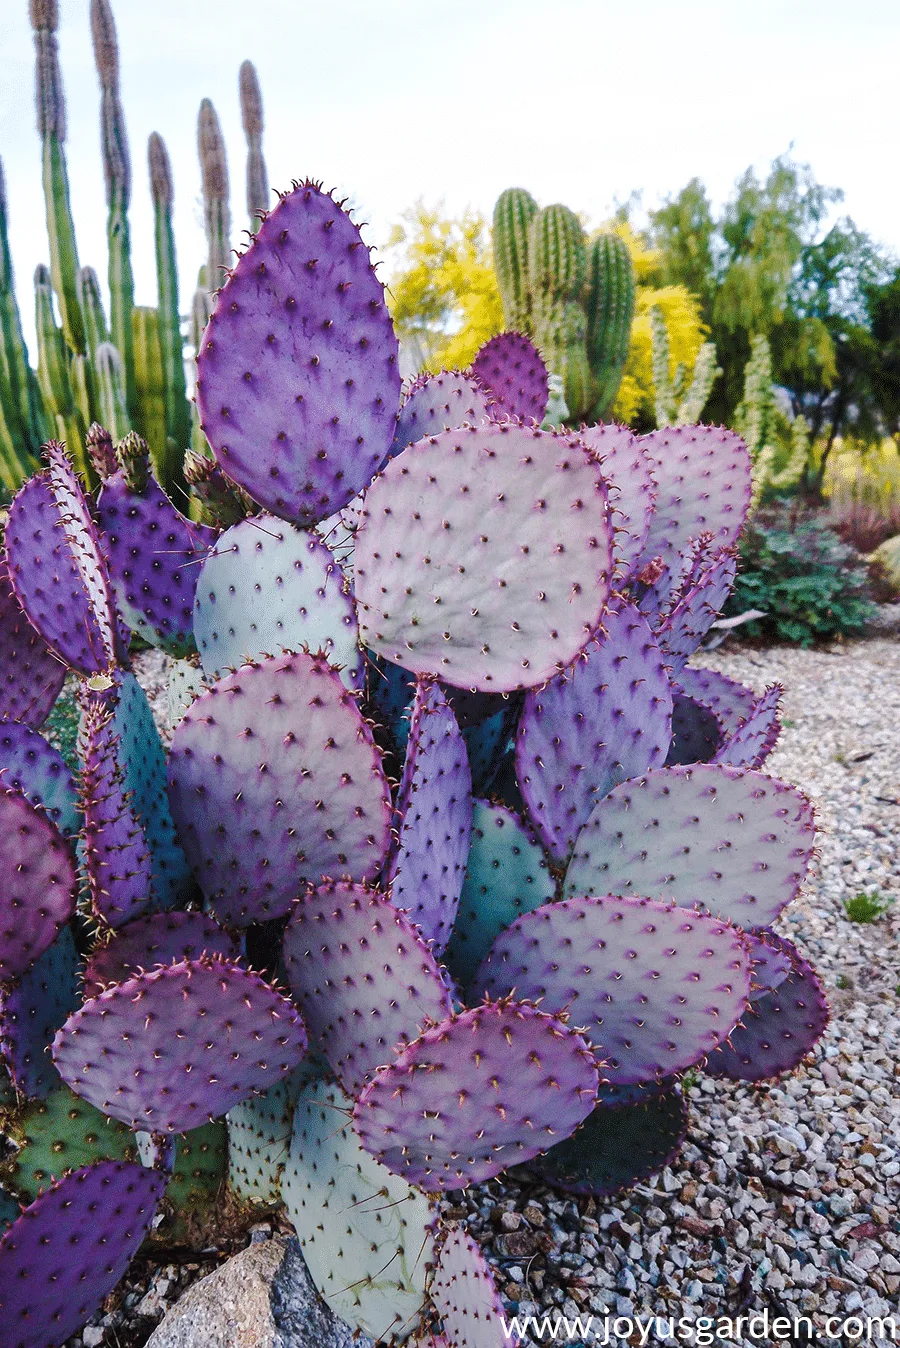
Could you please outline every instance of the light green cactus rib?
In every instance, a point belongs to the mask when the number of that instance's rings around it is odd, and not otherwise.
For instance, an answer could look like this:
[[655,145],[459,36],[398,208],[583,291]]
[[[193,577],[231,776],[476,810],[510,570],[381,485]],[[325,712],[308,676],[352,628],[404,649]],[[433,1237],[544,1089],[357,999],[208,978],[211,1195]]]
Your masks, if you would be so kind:
[[170,447],[167,434],[166,416],[165,379],[160,338],[159,316],[156,309],[148,306],[135,306],[132,313],[134,340],[135,374],[142,413],[143,437],[148,444],[153,474],[166,491],[171,487],[172,479],[180,476],[183,451]]
[[126,405],[133,425],[141,425],[141,413],[135,376],[132,327],[132,312],[134,305],[134,285],[130,251],[130,236],[128,214],[131,190],[131,171],[130,156],[119,89],[119,56],[115,25],[109,0],[91,0],[91,26],[96,65],[101,85],[101,138],[107,206],[108,274],[110,294],[110,328],[112,340],[123,361]]
[[582,419],[590,407],[591,377],[587,354],[587,320],[581,301],[587,269],[587,251],[583,228],[575,214],[563,205],[555,204],[541,210],[532,218],[529,234],[529,264],[532,283],[532,314],[535,339],[550,369],[562,377],[570,417]]
[[494,208],[492,237],[494,264],[500,290],[505,322],[508,328],[532,335],[531,292],[528,251],[529,233],[531,222],[538,211],[537,203],[527,191],[518,187],[503,191]]
[[45,266],[39,265],[35,272],[36,325],[38,344],[38,379],[44,400],[52,418],[52,434],[64,442],[73,461],[91,485],[96,484],[96,475],[85,450],[84,441],[86,428],[82,408],[86,371],[82,365],[73,377],[72,361],[62,329],[57,326],[53,310],[53,292],[51,274]]
[[110,343],[103,343],[97,349],[94,360],[98,399],[102,424],[116,441],[121,440],[128,432],[128,417],[124,402],[124,373],[121,358],[116,348]]
[[[191,413],[187,397],[179,306],[178,279],[172,213],[174,192],[169,158],[164,142],[158,134],[152,133],[148,146],[148,159],[154,214],[156,262],[157,274],[159,342],[164,375],[167,437],[181,455],[191,442]],[[183,486],[180,465],[174,475],[178,483]]]
[[598,234],[589,250],[586,304],[588,321],[587,340],[588,358],[594,382],[592,416],[595,421],[608,419],[618,391],[627,359],[635,304],[635,277],[633,264],[626,244],[617,234]]
[[14,285],[14,278],[9,240],[6,189],[2,161],[0,161],[0,379],[4,388],[0,400],[0,411],[10,431],[14,481],[6,486],[15,486],[37,466],[36,451],[42,439],[42,410],[33,372],[30,367]]

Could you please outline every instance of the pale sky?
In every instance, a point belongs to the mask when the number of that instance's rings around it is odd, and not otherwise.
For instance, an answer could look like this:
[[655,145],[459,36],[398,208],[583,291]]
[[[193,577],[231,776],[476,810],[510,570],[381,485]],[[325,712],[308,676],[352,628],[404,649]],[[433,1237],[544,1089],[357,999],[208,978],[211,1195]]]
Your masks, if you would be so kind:
[[[470,205],[489,215],[496,197],[507,185],[527,186],[542,205],[558,199],[600,223],[615,202],[640,189],[647,207],[699,175],[719,203],[749,163],[762,169],[788,146],[824,183],[845,189],[844,212],[900,254],[900,99],[897,95],[900,9],[895,0],[654,0],[628,4],[599,0],[325,0],[113,0],[121,48],[122,90],[133,161],[132,239],[139,303],[156,303],[146,145],[151,130],[162,133],[173,161],[182,307],[186,312],[204,250],[195,133],[200,98],[212,97],[228,140],[235,241],[247,222],[244,204],[244,145],[237,91],[238,66],[246,56],[256,62],[266,114],[265,151],[273,187],[307,175],[352,195],[372,243],[384,242],[392,222],[420,196],[456,212]],[[33,47],[26,0],[0,0],[0,151],[6,172],[19,299],[28,331],[33,330],[31,274],[48,257],[33,102]],[[99,150],[99,98],[89,34],[89,0],[61,0],[60,44],[69,120],[68,159],[81,262],[93,265],[106,282],[105,205]]]

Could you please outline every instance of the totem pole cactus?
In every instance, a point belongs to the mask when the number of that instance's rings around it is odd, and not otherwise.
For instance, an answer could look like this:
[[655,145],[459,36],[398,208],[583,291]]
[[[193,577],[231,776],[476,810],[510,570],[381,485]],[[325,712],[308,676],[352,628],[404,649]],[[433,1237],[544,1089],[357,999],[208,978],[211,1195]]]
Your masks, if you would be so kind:
[[551,205],[542,210],[526,191],[516,188],[505,191],[496,203],[493,221],[494,260],[507,325],[533,337],[553,374],[561,377],[570,423],[606,419],[615,400],[627,357],[635,297],[635,276],[628,248],[618,235],[601,233],[589,242],[576,215],[564,205]]
[[706,342],[702,344],[697,354],[689,384],[685,367],[679,363],[673,374],[668,330],[662,310],[657,304],[650,309],[655,418],[657,427],[698,424],[716,378],[723,372],[716,366],[716,349],[714,343]]
[[767,493],[793,490],[802,480],[809,459],[810,435],[808,424],[802,415],[790,416],[779,408],[772,381],[771,349],[767,338],[762,334],[752,338],[750,358],[745,369],[744,395],[735,413],[735,426],[748,445],[753,463],[754,505]]
[[[58,443],[14,499],[6,526],[0,608],[0,1045],[9,1082],[0,1120],[19,1148],[0,1176],[26,1210],[0,1206],[0,1319],[20,1346],[55,1348],[100,1304],[159,1211],[206,1211],[226,1168],[240,1202],[283,1202],[321,1295],[351,1326],[386,1345],[500,1348],[499,1299],[490,1268],[470,1234],[441,1215],[440,1197],[523,1164],[564,1192],[607,1195],[655,1172],[676,1153],[687,1127],[685,1071],[756,1081],[792,1070],[814,1046],[828,1015],[815,972],[770,926],[797,893],[813,850],[812,809],[797,789],[760,771],[778,735],[778,687],[762,695],[689,664],[734,580],[734,547],[751,501],[750,455],[735,433],[705,426],[666,428],[640,439],[617,425],[545,432],[549,377],[533,344],[519,332],[491,339],[468,372],[424,376],[401,393],[397,342],[366,244],[348,212],[315,183],[303,181],[279,199],[225,279],[198,353],[197,404],[212,457],[191,460],[188,474],[230,518],[202,527],[182,515],[151,476],[145,442],[91,426],[87,446],[103,488],[93,501]],[[127,657],[129,628],[168,652],[175,723],[168,757]],[[82,716],[75,778],[40,733],[66,668],[78,685]]]

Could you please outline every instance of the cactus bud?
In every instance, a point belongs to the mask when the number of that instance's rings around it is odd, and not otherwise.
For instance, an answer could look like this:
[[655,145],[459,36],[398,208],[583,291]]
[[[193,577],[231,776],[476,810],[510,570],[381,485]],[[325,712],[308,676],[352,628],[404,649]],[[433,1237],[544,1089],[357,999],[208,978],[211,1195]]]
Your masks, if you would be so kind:
[[111,433],[95,421],[90,427],[86,436],[86,447],[90,458],[100,478],[104,480],[116,472],[119,467],[113,445]]
[[172,205],[174,194],[170,160],[164,141],[158,133],[153,132],[148,140],[148,161],[152,196],[155,204]]
[[117,444],[115,453],[127,485],[130,490],[140,496],[146,490],[149,478],[149,450],[146,441],[132,430]]

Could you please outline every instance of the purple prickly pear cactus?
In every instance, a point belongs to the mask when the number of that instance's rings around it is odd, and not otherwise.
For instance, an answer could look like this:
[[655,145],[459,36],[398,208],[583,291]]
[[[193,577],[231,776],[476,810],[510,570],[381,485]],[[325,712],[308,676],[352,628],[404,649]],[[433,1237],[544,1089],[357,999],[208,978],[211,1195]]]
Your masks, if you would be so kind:
[[74,913],[77,888],[77,874],[73,853],[67,841],[42,807],[34,805],[20,792],[8,788],[0,790],[0,873],[4,878],[0,890],[0,984],[19,978],[51,944]]
[[390,453],[391,459],[414,443],[445,431],[466,425],[475,426],[483,424],[491,415],[494,400],[478,380],[457,371],[443,371],[438,374],[425,373],[417,377],[409,386],[399,413],[396,430]]
[[677,690],[710,708],[719,719],[724,734],[729,738],[752,713],[756,704],[756,697],[753,690],[713,670],[695,668],[685,665],[674,680]]
[[496,416],[498,411],[528,421],[541,423],[546,413],[549,394],[549,384],[547,367],[533,342],[521,332],[507,331],[489,339],[480,349],[473,362],[471,372],[491,396],[495,405],[492,415]]
[[346,1092],[358,1096],[372,1072],[393,1060],[393,1051],[416,1038],[426,1024],[447,1020],[452,1009],[446,978],[424,940],[406,914],[377,891],[346,883],[323,885],[298,901],[285,934],[285,961],[290,985],[301,1007],[311,1036],[318,1042]]
[[526,1161],[570,1133],[592,1110],[599,1082],[596,1061],[585,1039],[560,1017],[544,1013],[528,1003],[508,1001],[480,1005],[427,1030],[400,1053],[393,1064],[378,1071],[356,1102],[353,1121],[364,1145],[385,1166],[427,1191],[455,1189],[490,1178],[510,1165]]
[[780,735],[781,725],[779,716],[780,704],[784,691],[783,687],[778,683],[770,685],[756,701],[747,717],[717,751],[714,761],[740,767],[760,768],[774,748]]
[[193,912],[165,912],[137,918],[117,930],[112,938],[93,949],[84,972],[84,991],[87,998],[95,997],[107,987],[164,964],[197,959],[204,955],[220,955],[228,959],[235,959],[239,953],[236,938],[207,915]]
[[[750,996],[750,959],[741,934],[726,922],[690,910],[642,898],[590,897],[549,904],[519,918],[498,937],[475,978],[475,987],[492,996],[515,995],[538,1002],[547,1012],[567,1011],[584,1031],[602,1062],[603,1078],[617,1085],[659,1081],[693,1066],[720,1044],[734,1027]],[[566,952],[579,950],[577,961]]]
[[312,182],[299,184],[268,214],[222,288],[198,355],[197,398],[203,430],[223,471],[271,513],[309,526],[341,509],[375,474],[392,444],[400,392],[397,341],[378,281],[358,229],[338,202]]
[[612,424],[594,426],[580,430],[579,436],[595,457],[607,486],[612,509],[615,532],[614,556],[619,580],[623,583],[630,578],[645,547],[656,500],[656,487],[649,455],[644,451],[641,441],[625,426]]
[[289,1001],[258,976],[236,963],[218,956],[202,956],[134,976],[85,1002],[65,1023],[54,1040],[53,1055],[59,1073],[76,1094],[133,1129],[155,1133],[184,1132],[221,1115],[254,1092],[263,1091],[291,1072],[303,1058],[307,1041],[302,1019]]
[[449,431],[420,442],[392,461],[367,491],[363,521],[356,536],[355,585],[362,640],[380,655],[420,675],[434,675],[453,686],[500,693],[536,686],[570,663],[589,639],[610,594],[612,533],[605,490],[589,453],[576,439],[504,422],[480,428]]
[[672,698],[669,681],[650,627],[634,605],[617,600],[603,616],[601,631],[569,669],[526,695],[516,740],[516,776],[531,819],[555,861],[565,863],[596,802],[618,784],[664,762],[671,738]]
[[96,509],[98,523],[104,532],[111,580],[122,615],[133,630],[178,658],[195,650],[192,627],[194,595],[201,563],[217,536],[216,530],[184,518],[152,476],[143,473],[140,491],[132,485],[132,473],[121,468],[105,478]]
[[100,701],[90,701],[84,710],[80,733],[82,761],[80,792],[84,821],[82,858],[88,881],[94,916],[106,927],[116,928],[145,912],[154,902],[152,861],[145,833],[125,786],[119,760],[119,748],[111,711]]
[[43,448],[49,466],[27,481],[12,501],[5,531],[6,557],[11,583],[21,606],[48,645],[66,664],[88,676],[128,661],[99,534],[80,483],[61,444],[53,440]]
[[675,596],[673,605],[657,629],[657,636],[669,666],[676,677],[690,655],[696,651],[715,620],[734,583],[736,561],[732,550],[721,550],[703,571],[701,579],[680,588]]
[[11,1226],[0,1241],[0,1316],[4,1348],[58,1348],[84,1324],[118,1283],[149,1229],[167,1181],[167,1175],[129,1162],[107,1160],[72,1172],[38,1197]]
[[195,700],[174,732],[169,762],[170,800],[180,839],[199,883],[215,914],[227,924],[241,926],[286,914],[301,887],[333,875],[363,881],[374,879],[382,868],[389,844],[390,796],[378,751],[354,698],[324,659],[302,653],[275,657],[242,667]]
[[792,960],[798,953],[793,945],[770,930],[764,929],[757,932],[746,932],[745,936],[751,956],[751,1001],[758,1001],[779,987],[792,972]]
[[81,968],[71,928],[66,926],[55,940],[17,981],[0,990],[0,1047],[12,1080],[20,1094],[29,1098],[45,1098],[59,1083],[59,1076],[48,1053],[54,1036],[66,1018],[79,1005]]
[[812,967],[791,943],[773,933],[766,933],[766,940],[790,960],[790,973],[762,995],[753,999],[739,1024],[729,1037],[710,1057],[705,1069],[710,1075],[754,1082],[775,1078],[795,1069],[812,1050],[826,1029],[829,1015],[827,1002],[821,982]]
[[437,684],[422,679],[416,684],[407,749],[395,815],[397,840],[385,872],[392,903],[408,912],[424,937],[439,953],[449,941],[462,889],[469,846],[472,815],[471,775],[464,741],[451,708]]
[[464,1230],[458,1228],[447,1232],[439,1249],[431,1287],[432,1301],[442,1323],[446,1343],[452,1348],[501,1348],[510,1344],[515,1348],[521,1342],[515,1334],[510,1335],[501,1327],[505,1312],[491,1270],[477,1242]]
[[813,852],[814,826],[811,805],[798,789],[755,771],[713,764],[659,768],[636,780],[623,783],[598,804],[579,835],[565,881],[566,895],[618,894],[668,898],[685,905],[701,904],[714,914],[748,928],[768,926],[798,892]]
[[46,720],[62,688],[66,673],[66,666],[49,647],[29,620],[11,585],[6,558],[0,554],[0,718],[19,721],[37,730]]
[[80,824],[74,779],[61,754],[40,733],[21,722],[0,720],[0,785],[13,788],[23,794],[34,804],[42,806],[52,821],[67,835],[75,834]]
[[722,743],[722,728],[718,717],[706,704],[676,692],[673,699],[672,738],[665,761],[665,766],[675,766],[711,761]]

